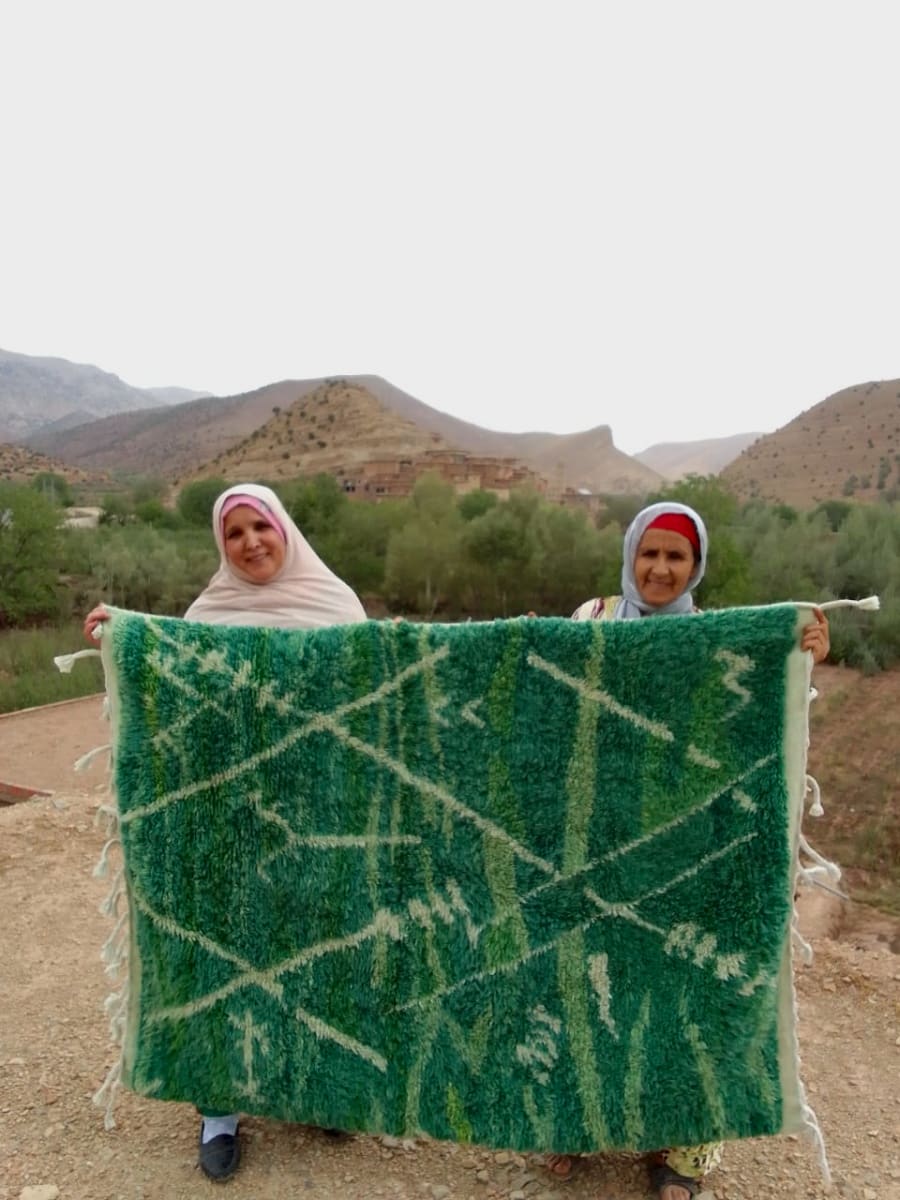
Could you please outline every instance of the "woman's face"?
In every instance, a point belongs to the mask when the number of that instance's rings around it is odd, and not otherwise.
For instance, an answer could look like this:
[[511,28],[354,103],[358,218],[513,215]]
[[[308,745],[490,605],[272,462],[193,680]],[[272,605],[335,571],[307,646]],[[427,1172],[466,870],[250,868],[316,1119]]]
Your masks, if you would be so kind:
[[639,593],[646,603],[655,607],[662,607],[677,599],[685,590],[695,565],[694,551],[690,541],[679,533],[663,529],[647,529],[643,535],[639,544],[634,563],[634,573]]
[[223,538],[225,553],[229,563],[243,578],[255,583],[266,583],[278,576],[284,564],[286,546],[278,530],[255,509],[246,505],[239,505],[230,511],[225,518],[223,529]]

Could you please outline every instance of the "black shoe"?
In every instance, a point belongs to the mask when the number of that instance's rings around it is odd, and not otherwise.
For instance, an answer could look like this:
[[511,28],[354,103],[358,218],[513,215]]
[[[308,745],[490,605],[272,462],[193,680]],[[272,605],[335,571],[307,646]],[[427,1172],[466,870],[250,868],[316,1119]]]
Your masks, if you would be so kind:
[[[201,1141],[199,1147],[198,1164],[205,1175],[210,1179],[217,1182],[224,1182],[234,1175],[238,1168],[240,1160],[240,1143],[238,1133],[232,1134],[219,1134],[207,1142]],[[203,1128],[201,1123],[201,1138]]]
[[329,1141],[337,1143],[351,1140],[352,1136],[349,1132],[340,1129],[327,1127],[322,1127],[321,1131]]

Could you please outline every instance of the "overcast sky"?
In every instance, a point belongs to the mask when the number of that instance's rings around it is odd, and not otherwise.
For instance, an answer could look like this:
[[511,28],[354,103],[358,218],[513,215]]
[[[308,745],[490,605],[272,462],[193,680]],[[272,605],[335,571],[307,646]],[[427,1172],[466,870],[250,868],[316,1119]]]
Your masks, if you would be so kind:
[[654,443],[774,429],[845,385],[900,375],[897,47],[900,9],[892,3],[569,0],[382,0],[294,2],[20,0],[3,6],[1,51],[0,347],[96,364],[137,386],[178,385],[229,394],[285,378],[376,373],[435,407],[494,429],[571,432],[609,423],[617,446],[632,453]]

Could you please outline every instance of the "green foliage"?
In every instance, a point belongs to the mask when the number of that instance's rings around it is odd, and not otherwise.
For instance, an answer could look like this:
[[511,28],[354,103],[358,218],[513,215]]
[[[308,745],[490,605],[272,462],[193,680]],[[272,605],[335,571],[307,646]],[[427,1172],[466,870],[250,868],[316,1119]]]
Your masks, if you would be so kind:
[[636,515],[648,502],[645,497],[632,494],[620,495],[606,494],[602,496],[603,506],[597,514],[596,521],[598,528],[605,528],[611,525],[624,531]]
[[299,479],[287,484],[279,484],[276,491],[289,514],[307,539],[316,544],[317,540],[326,537],[335,530],[343,514],[343,510],[349,502],[340,485],[334,477],[325,473],[320,473],[310,479]]
[[452,486],[433,473],[427,473],[418,480],[410,499],[412,512],[408,521],[390,534],[387,546],[385,570],[385,588],[388,598],[403,611],[420,613],[430,619],[441,608],[453,607],[457,602],[459,577],[458,565],[463,523],[456,504]]
[[176,511],[166,508],[157,499],[149,499],[135,505],[134,514],[136,520],[145,524],[164,529],[177,529],[182,527],[184,523],[182,518]]
[[462,581],[466,590],[467,607],[480,611],[489,611],[504,617],[533,608],[534,600],[531,594],[531,569],[534,552],[534,538],[527,522],[507,504],[494,506],[469,522],[462,537],[464,566]]
[[137,610],[180,616],[208,581],[218,561],[210,533],[189,528],[169,531],[134,522],[126,526],[107,526],[94,530],[66,530],[62,539],[58,566],[65,584],[64,617],[81,617],[99,600]]
[[813,516],[824,515],[832,532],[837,532],[840,528],[853,508],[851,502],[840,500],[828,500],[821,503],[813,512]]
[[496,493],[479,489],[466,493],[458,499],[458,508],[463,520],[468,522],[482,515],[498,504],[499,499]]
[[39,472],[31,481],[31,486],[38,491],[50,502],[60,507],[68,507],[73,505],[74,498],[71,486],[65,476],[52,472]]
[[60,513],[54,502],[28,487],[0,482],[0,629],[54,618],[59,612],[57,561]]
[[730,526],[734,521],[738,512],[738,501],[716,476],[703,476],[692,474],[668,486],[655,495],[650,497],[647,502],[651,503],[661,500],[672,500],[693,507],[702,517],[708,529]]
[[388,501],[375,505],[361,502],[342,505],[339,510],[341,519],[335,522],[324,532],[314,537],[313,544],[318,553],[339,576],[344,579],[361,595],[379,595],[384,591],[385,571],[388,543],[393,532],[401,528],[406,519],[406,506],[395,501]]
[[610,556],[604,537],[588,522],[584,513],[542,503],[535,511],[531,524],[531,533],[534,545],[533,560],[533,599],[529,607],[544,612],[568,614],[581,600],[572,601],[572,596],[584,599],[599,592],[597,586],[603,567],[611,558],[618,565],[619,554]]
[[213,506],[219,494],[229,486],[222,477],[192,481],[185,485],[177,497],[177,510],[186,523],[200,527],[210,528]]
[[56,627],[33,629],[16,629],[0,631],[0,714],[101,692],[103,688],[103,676],[99,659],[81,660],[70,674],[61,674],[53,664],[54,657],[87,648],[79,619]]
[[[609,506],[599,529],[581,513],[549,503],[533,491],[515,492],[508,501],[480,491],[458,499],[450,485],[434,474],[421,478],[410,498],[373,504],[348,499],[329,475],[278,483],[279,493],[320,556],[378,610],[385,604],[413,616],[448,619],[511,616],[533,610],[543,615],[568,615],[588,597],[620,593],[622,535],[638,501],[621,497]],[[692,478],[662,494],[697,506],[711,531],[708,572],[696,598],[701,607],[880,595],[883,610],[875,616],[839,612],[832,615],[832,660],[875,670],[900,661],[900,510],[885,497],[870,506],[833,499],[809,513],[756,501],[741,509],[714,479]],[[98,599],[138,610],[180,615],[205,585],[218,564],[207,512],[224,484],[214,480],[186,487],[174,512],[150,497],[152,480],[132,511],[130,491],[107,496],[107,522],[96,530],[59,529],[60,511],[31,487],[4,485],[0,511],[11,510],[10,522],[0,528],[0,625],[19,627],[82,616]]]
[[126,495],[122,493],[108,493],[101,498],[101,511],[99,523],[103,525],[123,525],[133,517],[133,507]]
[[133,481],[131,489],[132,500],[135,507],[153,501],[163,502],[169,494],[169,485],[167,481],[158,477],[147,476],[138,478]]

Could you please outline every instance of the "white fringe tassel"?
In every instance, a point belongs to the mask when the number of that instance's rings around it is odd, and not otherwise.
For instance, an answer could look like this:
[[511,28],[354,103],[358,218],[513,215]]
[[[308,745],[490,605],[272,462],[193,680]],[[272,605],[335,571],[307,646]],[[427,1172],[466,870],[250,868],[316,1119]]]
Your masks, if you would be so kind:
[[880,608],[880,599],[876,594],[859,600],[847,599],[836,599],[819,604],[815,606],[823,610],[833,609],[841,607],[854,607],[866,611],[878,611]]
[[111,751],[111,743],[108,743],[95,747],[80,757],[74,764],[74,768],[75,772],[81,772],[87,769],[96,757],[102,753]]
[[[104,1126],[107,1131],[115,1128],[114,1109],[118,1091],[121,1086],[122,1061],[129,1003],[129,985],[127,972],[129,939],[129,912],[126,897],[124,866],[120,865],[112,876],[108,892],[100,907],[100,912],[114,921],[113,927],[102,948],[101,957],[105,965],[105,973],[112,979],[117,981],[124,972],[124,980],[107,997],[104,1007],[109,1020],[110,1034],[120,1053],[99,1090],[94,1095],[93,1102],[104,1110]],[[93,872],[95,878],[107,878],[110,868],[110,854],[117,848],[121,850],[118,812],[113,804],[104,804],[97,810],[96,823],[105,825],[107,837]]]
[[[128,907],[126,902],[120,914],[120,906],[125,898],[124,866],[120,866],[113,874],[108,893],[100,907],[100,912],[114,921],[113,927],[102,948],[101,958],[105,965],[105,973],[116,981],[124,971],[124,979],[106,998],[104,1008],[109,1020],[110,1034],[120,1053],[94,1097],[92,1102],[104,1110],[104,1126],[107,1131],[115,1128],[114,1110],[117,1094],[120,1088],[129,1003],[129,984],[127,971],[129,940]],[[110,855],[114,848],[121,850],[119,815],[113,794],[111,803],[100,805],[94,823],[104,825],[107,837],[93,872],[95,878],[107,878]],[[69,674],[79,659],[100,656],[100,650],[89,649],[55,657],[53,661],[60,672]],[[101,753],[108,752],[112,758],[112,743],[96,747],[80,757],[74,765],[76,771],[83,771]],[[109,697],[105,696],[101,716],[108,721],[110,714]],[[93,632],[96,640],[100,638],[102,625]]]
[[[803,833],[804,802],[807,795],[813,796],[808,812],[810,816],[817,817],[823,815],[820,786],[814,777],[804,772],[803,794],[799,801],[796,859],[794,865],[794,895],[798,882],[813,884],[847,899],[842,892],[834,887],[841,877],[840,868],[815,851]],[[796,1072],[800,1109],[804,1131],[815,1145],[819,1167],[826,1186],[830,1187],[832,1180],[822,1131],[815,1113],[809,1102],[801,1075],[799,1041],[797,1035],[799,1016],[796,992],[792,978],[791,989],[793,1016],[793,1052],[797,1068]],[[808,966],[813,962],[813,948],[799,930],[799,916],[795,903],[792,913],[790,927],[792,949],[804,964]],[[852,606],[868,609],[878,608],[878,597],[870,597],[863,601],[832,601],[816,607],[827,608]],[[811,655],[806,655],[809,660],[807,682],[808,687],[812,668]],[[805,746],[809,747],[809,729],[807,724]]]
[[58,670],[62,673],[67,674],[71,673],[76,661],[83,658],[92,657],[100,657],[100,651],[95,649],[87,649],[72,653],[53,657],[53,661]]
[[820,817],[824,815],[824,809],[821,803],[821,791],[818,783],[812,775],[806,774],[806,793],[812,792],[813,796],[813,801],[808,811],[810,816],[816,817]]

